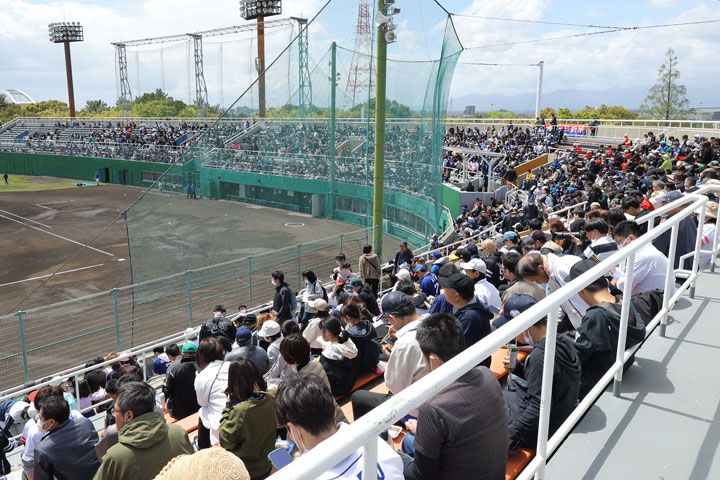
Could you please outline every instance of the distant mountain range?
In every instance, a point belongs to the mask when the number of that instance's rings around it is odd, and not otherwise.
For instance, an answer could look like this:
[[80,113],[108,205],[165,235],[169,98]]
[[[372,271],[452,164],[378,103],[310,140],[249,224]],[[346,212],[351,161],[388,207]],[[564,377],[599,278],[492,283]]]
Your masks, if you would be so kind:
[[[609,106],[618,105],[630,109],[638,109],[649,91],[649,87],[636,87],[622,88],[618,87],[600,91],[596,90],[562,89],[551,92],[543,92],[540,106],[556,108],[567,107],[574,111],[582,109],[587,105],[596,107],[604,103]],[[533,112],[535,107],[536,92],[517,95],[485,94],[473,94],[452,98],[448,110],[452,112],[462,112],[466,106],[475,106],[476,112],[504,109],[519,112]],[[703,108],[720,107],[720,88],[708,86],[704,87],[688,88],[688,98],[692,107],[698,107],[701,101]]]

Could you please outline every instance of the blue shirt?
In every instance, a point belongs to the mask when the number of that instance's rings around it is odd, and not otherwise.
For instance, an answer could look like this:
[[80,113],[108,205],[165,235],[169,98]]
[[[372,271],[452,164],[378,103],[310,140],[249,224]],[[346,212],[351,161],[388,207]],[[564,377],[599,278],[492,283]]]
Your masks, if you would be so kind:
[[420,288],[421,292],[429,296],[438,296],[440,293],[440,286],[438,281],[438,277],[433,273],[429,273],[424,276],[420,282]]

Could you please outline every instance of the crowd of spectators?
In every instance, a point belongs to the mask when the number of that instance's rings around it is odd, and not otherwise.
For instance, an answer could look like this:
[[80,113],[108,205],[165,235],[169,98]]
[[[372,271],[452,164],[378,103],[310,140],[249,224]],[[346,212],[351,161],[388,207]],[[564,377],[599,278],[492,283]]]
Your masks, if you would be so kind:
[[[337,255],[332,288],[326,289],[313,271],[301,272],[306,287],[295,293],[279,270],[269,275],[275,292],[270,312],[257,315],[244,311],[231,321],[222,305],[216,306],[196,337],[189,336],[186,342],[157,348],[147,366],[124,354],[112,354],[87,364],[112,362],[85,375],[76,391],[73,383],[60,378],[26,397],[0,404],[0,426],[6,438],[20,433],[25,446],[21,465],[27,478],[144,478],[189,472],[196,455],[226,455],[235,463],[233,478],[265,478],[273,468],[267,454],[288,447],[292,456],[305,453],[346,428],[347,419],[335,399],[349,395],[355,420],[473,345],[619,249],[634,243],[648,231],[645,217],[656,208],[675,202],[672,210],[650,221],[661,222],[679,211],[702,185],[720,184],[719,139],[662,137],[649,133],[636,141],[624,140],[617,145],[566,148],[546,167],[516,180],[529,200],[474,202],[456,220],[458,243],[446,247],[435,237],[429,254],[416,257],[407,243],[400,244],[389,273],[384,272],[370,245],[366,246],[355,270],[342,253]],[[399,453],[378,438],[378,469],[384,479],[502,478],[508,456],[520,448],[534,448],[537,436],[548,318],[544,318],[519,334],[514,343],[528,355],[522,364],[506,355],[502,367],[513,375],[497,381],[488,358],[397,423],[406,433]],[[614,362],[620,322],[622,294],[629,277],[624,264],[587,285],[559,308],[558,325],[549,427],[552,435]],[[627,349],[643,341],[646,325],[661,308],[671,247],[669,230],[636,252],[632,278]],[[678,227],[675,268],[680,268],[679,257],[694,250],[698,221],[687,216]],[[320,478],[358,478],[362,449],[345,458]],[[536,155],[532,134],[512,128],[502,141],[508,147],[514,139],[516,156]],[[380,361],[388,394],[352,389],[359,376],[376,371]],[[710,196],[701,238],[702,248],[708,251],[716,234],[717,198]],[[163,406],[175,420],[198,414],[196,443],[191,443],[184,429],[163,420]],[[454,135],[452,141],[467,145],[503,137],[503,133],[473,132]],[[163,377],[162,398],[142,378],[142,370]],[[99,440],[87,417],[105,411],[105,427]],[[700,258],[701,267],[709,263],[709,253]]]

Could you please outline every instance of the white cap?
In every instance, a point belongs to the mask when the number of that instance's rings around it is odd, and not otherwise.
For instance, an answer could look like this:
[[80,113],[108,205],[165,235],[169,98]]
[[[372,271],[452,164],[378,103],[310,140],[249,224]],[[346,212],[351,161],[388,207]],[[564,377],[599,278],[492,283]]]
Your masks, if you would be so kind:
[[280,325],[276,321],[270,320],[266,320],[263,324],[259,332],[259,337],[271,337],[276,335],[280,333]]
[[462,261],[459,265],[461,269],[468,270],[472,270],[476,271],[485,275],[487,272],[487,268],[485,262],[478,258],[476,258],[464,263]]

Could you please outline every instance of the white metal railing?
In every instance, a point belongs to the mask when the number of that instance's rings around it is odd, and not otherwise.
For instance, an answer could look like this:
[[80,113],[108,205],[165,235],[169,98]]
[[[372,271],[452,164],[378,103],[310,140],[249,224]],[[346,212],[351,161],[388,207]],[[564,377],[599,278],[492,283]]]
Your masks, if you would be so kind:
[[[720,186],[701,189],[691,203],[664,222],[544,299],[537,304],[440,367],[385,402],[366,415],[320,444],[271,477],[275,480],[293,479],[300,480],[316,478],[353,452],[363,446],[363,478],[375,478],[377,465],[377,436],[389,426],[448,386],[498,349],[541,319],[547,316],[547,326],[537,448],[535,457],[517,478],[524,480],[531,478],[544,479],[547,460],[610,382],[614,378],[614,395],[620,394],[624,363],[642,344],[629,349],[625,348],[631,297],[634,258],[638,250],[648,245],[662,233],[671,230],[671,238],[663,307],[646,327],[646,337],[659,325],[666,325],[668,313],[678,299],[696,280],[699,274],[699,251],[708,198],[700,194],[711,191],[718,192]],[[550,406],[552,402],[552,385],[557,337],[557,317],[561,305],[592,281],[605,274],[621,262],[625,262],[627,279],[624,287],[618,343],[615,363],[581,402],[552,437],[548,439]],[[683,284],[675,290],[675,246],[680,220],[693,213],[699,214],[699,225],[693,266]],[[718,252],[718,234],[720,230],[716,230],[713,242],[711,265],[715,263]],[[687,200],[682,199],[669,205],[673,208],[686,204]]]

